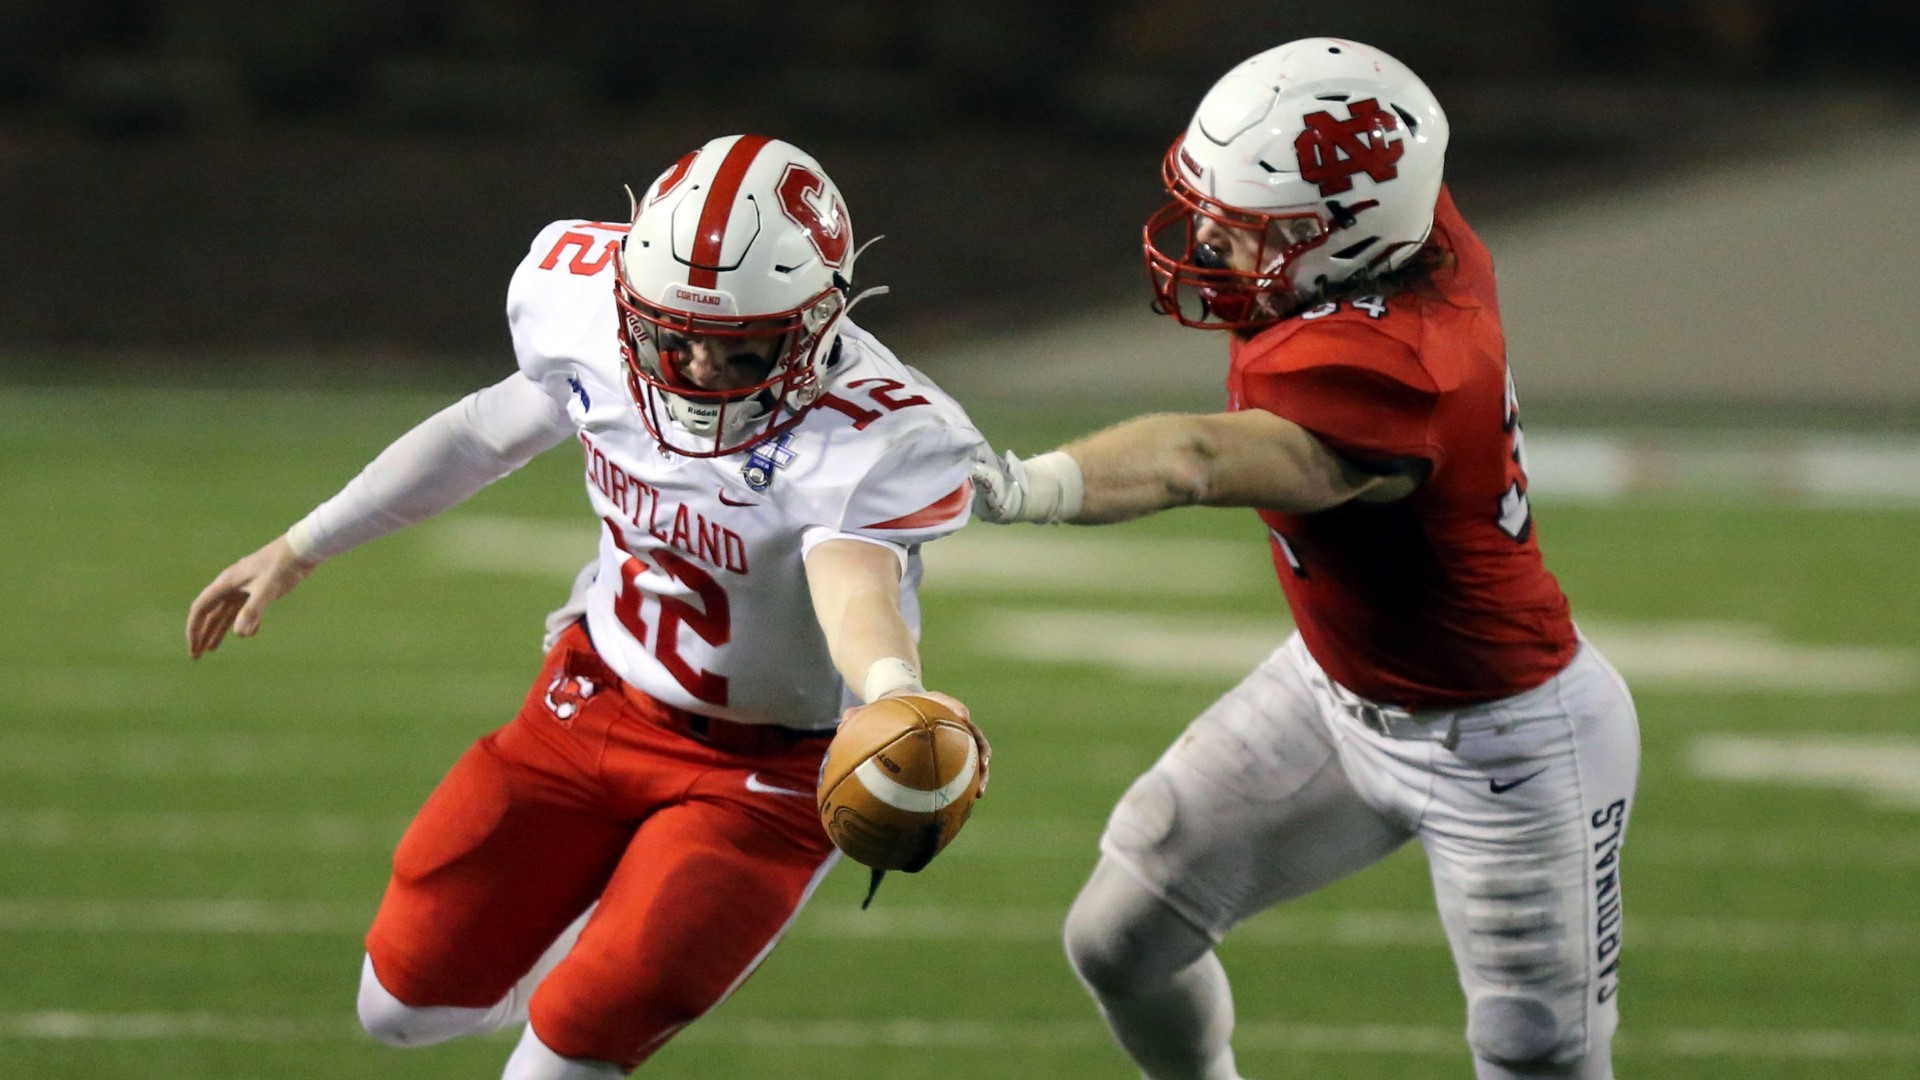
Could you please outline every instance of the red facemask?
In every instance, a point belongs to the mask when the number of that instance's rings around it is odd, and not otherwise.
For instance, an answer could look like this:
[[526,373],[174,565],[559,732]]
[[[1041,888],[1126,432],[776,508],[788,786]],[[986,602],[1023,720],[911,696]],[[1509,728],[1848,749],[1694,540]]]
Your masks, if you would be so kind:
[[[1316,214],[1306,213],[1275,214],[1238,209],[1214,202],[1193,188],[1179,169],[1180,141],[1176,142],[1163,160],[1163,183],[1173,199],[1151,216],[1143,231],[1144,254],[1155,295],[1155,309],[1190,327],[1206,329],[1249,329],[1267,325],[1282,318],[1298,304],[1287,270],[1300,254],[1324,244],[1330,235]],[[1205,218],[1229,229],[1256,234],[1262,239],[1253,271],[1235,270],[1228,264],[1226,253],[1198,240],[1198,220]],[[1312,222],[1312,235],[1289,244],[1278,240],[1301,221]]]

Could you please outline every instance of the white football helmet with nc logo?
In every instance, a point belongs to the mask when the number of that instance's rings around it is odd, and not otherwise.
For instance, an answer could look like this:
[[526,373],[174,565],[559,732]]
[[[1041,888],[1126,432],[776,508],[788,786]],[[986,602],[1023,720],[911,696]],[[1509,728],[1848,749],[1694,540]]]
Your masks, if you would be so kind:
[[[1409,68],[1374,47],[1339,39],[1310,37],[1269,49],[1232,68],[1204,97],[1187,130],[1170,148],[1163,163],[1163,179],[1173,200],[1151,218],[1145,230],[1146,257],[1160,309],[1187,325],[1209,328],[1252,328],[1276,321],[1329,286],[1363,273],[1380,274],[1399,266],[1421,249],[1431,229],[1449,134],[1447,118],[1427,86]],[[1228,268],[1221,253],[1195,239],[1196,223],[1202,215],[1231,227],[1260,231],[1263,243],[1253,272]]]
[[[857,300],[885,290],[852,291],[853,264],[859,252],[841,193],[816,160],[791,144],[757,134],[720,137],[681,158],[635,198],[633,222],[616,259],[620,336],[631,391],[650,431],[663,446],[688,456],[715,457],[739,451],[793,426],[820,395],[843,317]],[[757,338],[778,335],[770,370],[757,385],[721,391],[699,388],[684,373],[690,338]]]

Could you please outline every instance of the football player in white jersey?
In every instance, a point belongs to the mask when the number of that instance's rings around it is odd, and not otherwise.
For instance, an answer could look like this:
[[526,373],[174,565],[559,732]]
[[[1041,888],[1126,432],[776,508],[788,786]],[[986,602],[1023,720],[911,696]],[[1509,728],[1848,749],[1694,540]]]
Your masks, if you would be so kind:
[[405,433],[340,492],[278,538],[222,572],[191,605],[186,637],[196,659],[233,633],[256,634],[265,609],[330,557],[453,506],[542,452],[572,440],[583,454],[587,494],[602,527],[599,554],[549,624],[547,660],[513,722],[475,743],[428,800],[397,847],[391,883],[368,936],[358,1005],[363,1026],[384,1043],[411,1047],[531,1019],[503,1074],[510,1080],[572,1080],[623,1075],[741,984],[770,950],[837,856],[814,811],[814,782],[834,725],[844,708],[892,694],[923,693],[917,652],[919,547],[965,524],[981,437],[957,404],[847,318],[858,251],[842,196],[816,160],[786,142],[744,134],[717,139],[681,158],[636,199],[630,224],[563,220],[543,230],[511,280],[507,310],[520,369]]

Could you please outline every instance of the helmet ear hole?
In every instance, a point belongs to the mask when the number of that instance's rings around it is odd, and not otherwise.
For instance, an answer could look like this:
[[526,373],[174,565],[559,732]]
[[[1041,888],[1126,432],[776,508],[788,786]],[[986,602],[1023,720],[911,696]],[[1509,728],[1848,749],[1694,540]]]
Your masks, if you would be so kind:
[[1355,258],[1379,241],[1379,236],[1370,236],[1362,240],[1332,253],[1332,257],[1338,260],[1351,260]]

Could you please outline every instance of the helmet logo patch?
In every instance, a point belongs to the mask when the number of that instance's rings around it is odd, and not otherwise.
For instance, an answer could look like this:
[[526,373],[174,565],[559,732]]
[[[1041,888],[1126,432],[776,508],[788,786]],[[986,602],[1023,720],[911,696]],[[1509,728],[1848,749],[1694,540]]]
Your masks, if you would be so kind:
[[837,195],[828,193],[825,180],[815,171],[799,163],[789,163],[777,187],[778,200],[785,216],[803,230],[826,266],[837,269],[844,263],[851,237],[847,212]]
[[683,156],[657,181],[648,198],[647,205],[653,205],[675,190],[689,175],[700,151],[696,150]]
[[1318,185],[1322,197],[1352,190],[1354,176],[1363,172],[1377,184],[1398,177],[1396,164],[1405,152],[1404,140],[1388,141],[1386,134],[1399,128],[1397,116],[1380,108],[1377,100],[1370,98],[1350,103],[1350,118],[1341,121],[1325,110],[1303,116],[1306,127],[1294,142],[1302,179]]

